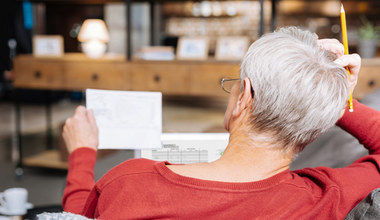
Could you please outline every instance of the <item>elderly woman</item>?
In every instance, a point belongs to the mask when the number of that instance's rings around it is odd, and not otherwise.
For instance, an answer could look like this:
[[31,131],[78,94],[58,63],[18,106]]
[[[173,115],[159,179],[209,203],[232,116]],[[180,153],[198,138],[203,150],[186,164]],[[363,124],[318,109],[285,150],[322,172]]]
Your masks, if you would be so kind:
[[[355,87],[360,67],[360,57],[356,55],[343,55],[343,47],[337,40],[318,40],[315,34],[290,27],[264,36],[251,45],[241,65],[241,75],[232,88],[225,116],[225,128],[230,134],[229,144],[221,158],[211,163],[201,163],[186,165],[173,164],[142,159],[129,160],[115,167],[95,184],[93,170],[95,164],[98,139],[97,128],[92,112],[82,107],[78,107],[73,117],[66,120],[63,135],[70,153],[67,183],[63,199],[64,210],[93,218],[106,219],[289,219],[342,219],[360,201],[374,189],[380,187],[380,113],[354,101],[354,112],[344,111],[350,94]],[[319,135],[337,123],[342,128],[356,137],[369,150],[370,155],[360,159],[346,168],[336,169],[321,167],[290,171],[289,166],[293,157],[300,152]],[[349,77],[344,67],[349,67],[353,74]]]

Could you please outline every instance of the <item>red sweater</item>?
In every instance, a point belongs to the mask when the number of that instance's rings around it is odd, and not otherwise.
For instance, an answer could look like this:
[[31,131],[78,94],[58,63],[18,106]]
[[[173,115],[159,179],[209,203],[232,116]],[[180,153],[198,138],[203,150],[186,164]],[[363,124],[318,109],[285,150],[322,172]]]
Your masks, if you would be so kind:
[[135,159],[127,161],[117,166],[107,173],[95,184],[93,171],[96,159],[96,152],[88,148],[79,148],[70,155],[67,183],[63,198],[63,205],[65,211],[81,214],[91,218],[104,219],[247,219],[344,219],[350,210],[374,189],[380,187],[380,113],[355,101],[355,112],[346,114],[337,124],[356,137],[369,151],[370,155],[362,158],[346,168],[333,169],[327,167],[309,168],[293,171],[285,171],[262,181],[243,183],[234,183],[203,180],[181,176],[173,172],[165,166],[166,162],[158,162],[145,159]]

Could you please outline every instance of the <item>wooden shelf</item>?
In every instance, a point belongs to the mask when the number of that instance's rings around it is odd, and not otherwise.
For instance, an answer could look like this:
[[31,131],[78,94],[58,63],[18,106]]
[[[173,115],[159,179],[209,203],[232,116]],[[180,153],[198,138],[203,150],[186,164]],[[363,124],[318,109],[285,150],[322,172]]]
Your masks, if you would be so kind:
[[[37,154],[27,157],[23,159],[23,165],[29,167],[35,167],[50,168],[54,169],[67,170],[68,168],[68,157],[69,155],[65,149],[61,149],[59,150],[47,150]],[[97,155],[97,159],[101,159],[106,157],[118,151],[116,150],[108,149],[110,150],[98,150]]]
[[[88,5],[103,4],[115,2],[126,2],[126,0],[29,0],[33,3],[58,4],[83,4]],[[189,0],[129,0],[134,3],[143,2],[163,3],[166,2],[185,2]],[[220,1],[244,1],[242,0],[217,0]],[[203,0],[191,0],[194,2],[200,2]],[[24,1],[22,0],[16,0],[19,1]],[[256,0],[254,1],[258,1],[260,0]]]
[[36,167],[51,168],[56,169],[67,170],[68,168],[68,161],[62,161],[61,158],[60,152],[57,150],[49,150],[23,159],[23,162],[24,166]]

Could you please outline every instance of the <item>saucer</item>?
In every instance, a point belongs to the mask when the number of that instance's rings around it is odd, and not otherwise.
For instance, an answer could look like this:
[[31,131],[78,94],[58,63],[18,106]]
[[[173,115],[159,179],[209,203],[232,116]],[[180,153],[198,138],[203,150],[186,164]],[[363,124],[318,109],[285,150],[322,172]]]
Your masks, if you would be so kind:
[[13,216],[18,216],[25,215],[27,213],[27,209],[29,209],[33,208],[33,205],[30,203],[26,203],[26,210],[21,212],[13,212],[5,209],[4,207],[0,206],[0,214],[4,215]]

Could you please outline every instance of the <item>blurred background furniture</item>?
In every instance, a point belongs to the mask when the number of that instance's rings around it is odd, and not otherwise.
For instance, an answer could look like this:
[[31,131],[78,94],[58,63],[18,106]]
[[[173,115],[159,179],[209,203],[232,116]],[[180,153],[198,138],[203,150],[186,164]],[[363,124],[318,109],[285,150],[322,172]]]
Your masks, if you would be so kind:
[[[185,36],[206,36],[210,38],[210,57],[214,55],[216,39],[220,36],[247,36],[251,42],[263,34],[281,26],[296,25],[315,32],[321,37],[340,38],[340,28],[339,13],[341,1],[335,0],[302,1],[286,0],[224,1],[188,1],[154,0],[141,1],[131,0],[68,0],[31,0],[34,25],[28,34],[63,35],[65,55],[61,57],[36,57],[20,54],[14,60],[14,82],[15,94],[22,89],[42,90],[46,91],[47,144],[51,149],[51,109],[49,100],[56,91],[82,91],[86,88],[159,91],[168,96],[203,96],[226,99],[226,95],[218,88],[221,77],[237,77],[239,69],[239,61],[216,61],[210,58],[204,61],[148,61],[132,59],[134,54],[141,48],[147,45],[166,45],[176,47],[178,38]],[[80,44],[77,39],[82,22],[89,18],[103,19],[108,26],[110,37],[108,48],[109,54],[99,59],[89,59],[80,53]],[[349,40],[351,53],[357,51],[357,31],[361,24],[360,15],[364,15],[371,21],[376,23],[379,19],[380,1],[369,1],[344,0],[347,17]],[[362,74],[354,95],[359,100],[366,94],[379,87],[379,58],[363,60]],[[16,131],[19,160],[18,167],[22,167],[20,115],[20,102],[16,101]]]

